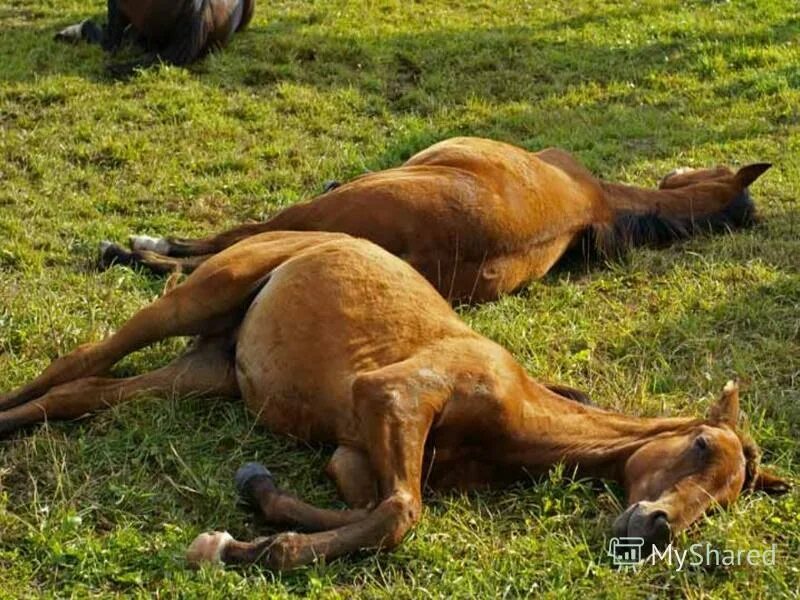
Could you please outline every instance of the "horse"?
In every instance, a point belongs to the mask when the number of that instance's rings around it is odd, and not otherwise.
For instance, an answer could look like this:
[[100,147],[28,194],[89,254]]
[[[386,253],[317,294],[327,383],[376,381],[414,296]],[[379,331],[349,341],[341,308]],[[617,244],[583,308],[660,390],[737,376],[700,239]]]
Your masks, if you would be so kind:
[[515,291],[533,279],[543,277],[570,248],[596,250],[603,257],[615,257],[625,248],[640,244],[660,244],[704,231],[723,231],[751,225],[756,219],[755,208],[747,187],[771,166],[765,162],[747,165],[735,172],[725,167],[673,171],[653,190],[603,181],[595,177],[566,151],[552,148],[533,153],[519,147],[487,139],[463,137],[444,140],[416,154],[400,167],[369,173],[331,189],[311,201],[290,206],[263,223],[245,224],[215,236],[196,240],[131,236],[132,252],[109,242],[101,243],[100,268],[116,263],[141,265],[157,273],[189,272],[210,256],[247,237],[266,231],[288,230],[341,232],[368,239],[410,263],[447,298],[457,302],[485,302]]
[[[337,446],[325,470],[350,508],[335,511],[311,506],[278,486],[266,466],[249,462],[234,475],[238,493],[272,524],[296,529],[249,542],[236,541],[227,532],[202,533],[188,546],[187,562],[258,563],[281,570],[370,548],[395,548],[421,516],[423,480],[434,489],[470,489],[503,485],[562,464],[580,476],[614,479],[624,487],[627,507],[612,525],[615,536],[643,538],[649,548],[660,547],[711,508],[732,503],[744,490],[786,491],[788,483],[759,466],[759,447],[737,427],[739,407],[738,386],[729,382],[707,417],[646,418],[615,413],[576,401],[532,378],[506,349],[469,328],[433,286],[404,261],[368,241],[330,232],[267,232],[247,238],[203,262],[190,276],[130,318],[118,331],[100,342],[86,344],[58,359],[30,383],[0,397],[0,435],[46,419],[70,419],[132,399],[139,393],[241,397],[258,422],[276,433]],[[161,369],[122,380],[100,376],[126,354],[170,336],[198,336],[188,352]]]
[[112,72],[122,74],[162,61],[176,65],[186,65],[195,61],[211,49],[225,47],[235,32],[244,29],[252,19],[255,0],[107,0],[108,24],[102,28],[88,19],[59,31],[55,36],[56,40],[76,43],[81,40],[100,45],[105,51],[114,52],[118,50],[125,39],[127,33],[131,33],[149,51],[142,57],[134,61],[109,67]]

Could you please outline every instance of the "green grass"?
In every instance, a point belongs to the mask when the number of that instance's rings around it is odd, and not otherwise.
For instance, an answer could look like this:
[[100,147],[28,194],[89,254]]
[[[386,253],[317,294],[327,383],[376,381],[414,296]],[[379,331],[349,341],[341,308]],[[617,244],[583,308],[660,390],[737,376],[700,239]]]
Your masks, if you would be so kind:
[[[776,164],[752,189],[765,221],[751,231],[633,253],[623,263],[560,269],[513,298],[460,312],[475,328],[508,347],[535,375],[588,390],[598,404],[641,415],[702,413],[731,373],[747,383],[742,405],[767,461],[789,478],[800,475],[800,226],[797,196],[800,182],[800,22],[795,1],[699,1],[425,2],[260,1],[254,23],[229,49],[189,69],[158,68],[117,83],[104,76],[104,58],[96,48],[59,46],[50,39],[56,28],[104,10],[100,0],[0,0],[0,390],[19,385],[77,343],[102,337],[161,291],[161,281],[119,267],[100,274],[92,268],[98,241],[124,238],[131,232],[200,234],[259,216],[317,193],[323,181],[391,166],[434,141],[460,133],[498,138],[533,149],[551,145],[568,149],[603,177],[650,185],[673,167],[770,161]],[[186,546],[201,529],[224,528],[245,539],[261,533],[248,514],[236,507],[230,476],[242,461],[257,459],[269,463],[285,487],[320,505],[337,506],[334,490],[320,473],[329,449],[307,448],[255,428],[239,403],[176,398],[142,400],[77,423],[49,425],[0,442],[0,597],[77,596],[203,597],[294,596],[488,597],[539,594],[554,597],[797,596],[800,585],[800,497],[796,491],[777,500],[756,495],[710,517],[679,540],[733,548],[778,547],[776,567],[675,570],[661,564],[632,573],[615,571],[603,549],[618,510],[618,491],[553,475],[549,480],[487,494],[429,496],[421,523],[394,554],[363,554],[278,575],[259,568],[188,571],[181,557]],[[165,362],[183,346],[174,340],[127,358],[117,371],[130,374]]]

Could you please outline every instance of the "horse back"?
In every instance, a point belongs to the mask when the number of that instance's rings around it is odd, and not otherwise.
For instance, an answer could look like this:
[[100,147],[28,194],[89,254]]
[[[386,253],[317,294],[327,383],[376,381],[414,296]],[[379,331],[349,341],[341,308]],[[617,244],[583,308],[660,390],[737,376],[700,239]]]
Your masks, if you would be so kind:
[[555,227],[559,233],[581,229],[593,223],[604,222],[612,217],[605,205],[603,192],[598,180],[566,151],[553,148],[534,153],[513,145],[486,139],[462,137],[449,139],[434,145],[412,157],[405,165],[445,166],[470,172],[502,200],[503,208],[511,212],[515,223],[526,238],[535,232],[548,232]]

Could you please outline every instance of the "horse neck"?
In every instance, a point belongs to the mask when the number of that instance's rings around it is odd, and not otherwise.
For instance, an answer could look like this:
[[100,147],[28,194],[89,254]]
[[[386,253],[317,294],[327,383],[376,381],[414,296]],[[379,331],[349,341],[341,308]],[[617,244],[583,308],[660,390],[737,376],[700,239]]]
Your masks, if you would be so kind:
[[717,180],[695,183],[678,188],[664,189],[653,189],[603,181],[599,182],[606,203],[615,214],[652,214],[657,216],[681,219],[694,216],[699,217],[710,215],[715,213],[736,196],[737,190],[731,185]]
[[584,405],[563,398],[532,382],[522,406],[521,428],[506,457],[509,461],[532,472],[543,472],[558,463],[577,468],[581,475],[621,480],[624,466],[630,456],[645,444],[658,438],[685,431],[701,423],[701,419],[680,417],[672,418],[644,418],[616,413]]

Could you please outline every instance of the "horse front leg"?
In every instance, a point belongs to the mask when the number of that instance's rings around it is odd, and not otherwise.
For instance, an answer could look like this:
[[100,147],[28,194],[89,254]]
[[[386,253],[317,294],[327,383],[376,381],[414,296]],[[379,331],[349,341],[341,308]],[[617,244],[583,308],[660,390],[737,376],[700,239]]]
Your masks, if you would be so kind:
[[102,41],[102,46],[105,51],[112,52],[116,52],[122,44],[126,29],[130,23],[129,19],[124,15],[119,6],[118,0],[108,0],[107,8],[108,16],[108,21]]
[[114,77],[125,78],[131,76],[136,69],[145,69],[161,62],[178,66],[188,65],[195,61],[205,52],[210,30],[203,11],[204,3],[191,3],[191,8],[177,20],[172,29],[168,43],[155,51],[149,52],[137,59],[126,62],[107,65],[107,71]]
[[105,28],[100,27],[89,18],[79,23],[65,28],[55,34],[54,40],[75,43],[83,41],[93,44],[99,44],[107,51],[113,51],[117,49],[122,41],[124,33],[129,21],[119,9],[118,0],[109,0],[107,6],[108,22]]
[[90,19],[87,19],[79,23],[67,27],[57,32],[53,38],[57,41],[66,42],[76,44],[83,41],[93,44],[102,44],[104,37],[103,29]]
[[274,525],[297,527],[306,531],[324,531],[344,526],[362,520],[368,516],[369,511],[361,509],[349,510],[328,510],[313,506],[278,488],[275,483],[272,474],[263,465],[256,463],[247,463],[236,472],[235,481],[240,498],[250,505],[258,508],[266,521]]
[[278,488],[269,470],[259,463],[247,463],[236,472],[235,483],[239,496],[247,504],[259,510],[266,521],[272,524],[293,526],[308,531],[325,531],[363,520],[376,503],[377,487],[374,474],[368,456],[363,452],[347,446],[340,446],[334,453],[325,469],[326,473],[335,483],[340,496],[349,506],[361,510],[328,510],[315,507]]
[[[412,360],[358,378],[353,386],[355,409],[361,417],[363,442],[368,451],[371,467],[376,477],[381,500],[373,510],[326,511],[313,515],[346,523],[330,530],[307,534],[287,532],[252,542],[239,542],[222,532],[204,533],[196,538],[187,552],[187,560],[194,565],[215,561],[230,564],[259,562],[273,569],[288,569],[309,563],[320,557],[330,559],[367,548],[391,549],[401,542],[408,530],[419,520],[421,511],[421,477],[425,442],[435,415],[441,411],[448,393],[443,387],[425,390],[426,382],[413,381],[414,376],[419,373],[420,365]],[[261,484],[266,498],[272,492],[268,479],[264,477]]]
[[273,230],[276,228],[268,221],[259,223],[246,223],[208,237],[195,239],[171,237],[162,238],[145,235],[133,235],[129,237],[129,243],[132,251],[148,251],[174,258],[182,258],[213,255],[243,240],[258,234]]

